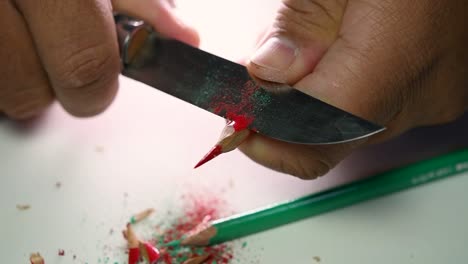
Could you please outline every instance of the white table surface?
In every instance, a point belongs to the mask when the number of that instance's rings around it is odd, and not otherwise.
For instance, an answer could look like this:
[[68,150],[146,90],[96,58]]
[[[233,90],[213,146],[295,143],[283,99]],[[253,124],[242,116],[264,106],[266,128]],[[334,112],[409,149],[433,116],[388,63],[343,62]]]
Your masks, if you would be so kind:
[[[153,89],[125,78],[121,78],[121,88],[114,104],[104,114],[88,119],[78,119],[69,116],[56,104],[40,119],[33,123],[19,125],[0,119],[0,249],[1,263],[28,263],[29,253],[39,251],[46,259],[46,263],[98,263],[98,259],[106,256],[110,258],[109,263],[125,263],[124,242],[118,232],[109,236],[109,229],[120,230],[131,214],[148,206],[163,211],[176,204],[179,194],[209,190],[224,198],[232,209],[239,212],[313,192],[364,177],[378,171],[462,146],[468,146],[468,118],[447,126],[413,131],[389,143],[364,149],[349,158],[325,177],[312,181],[302,181],[264,168],[252,162],[238,151],[227,154],[196,170],[191,168],[213,144],[224,124],[223,120]],[[314,256],[319,256],[322,263],[468,263],[468,174],[453,178],[302,221],[246,238],[248,245],[245,249],[236,246],[237,263],[315,263]],[[272,19],[278,1],[264,0],[246,1],[178,1],[182,13],[201,30],[202,48],[229,59],[235,60],[249,53],[257,33]],[[31,209],[24,211],[17,211],[16,204],[31,204]],[[57,257],[58,248],[66,249],[66,257]],[[56,182],[62,182],[60,189],[55,187]],[[75,253],[77,260],[70,258]]]

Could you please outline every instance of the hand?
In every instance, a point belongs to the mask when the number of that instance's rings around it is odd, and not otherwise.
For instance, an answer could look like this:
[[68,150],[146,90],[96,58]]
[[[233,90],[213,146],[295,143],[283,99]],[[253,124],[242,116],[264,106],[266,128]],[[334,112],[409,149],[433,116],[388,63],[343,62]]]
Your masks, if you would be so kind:
[[326,173],[358,146],[388,139],[414,127],[440,124],[454,120],[468,110],[468,32],[466,20],[468,5],[464,0],[445,1],[408,0],[283,0],[275,22],[263,40],[248,66],[250,71],[258,77],[270,81],[287,83],[304,92],[330,104],[387,127],[385,132],[365,140],[344,144],[321,146],[296,145],[277,141],[258,135],[250,136],[240,148],[252,159],[271,168],[307,179],[311,179]]
[[90,116],[102,112],[111,102],[116,94],[120,69],[117,38],[113,18],[113,10],[140,18],[151,24],[163,34],[197,46],[199,41],[197,33],[181,21],[173,12],[173,3],[169,0],[113,0],[82,0],[78,1],[72,0],[13,0],[0,2],[0,57],[2,61],[0,68],[0,111],[15,119],[27,119],[39,114],[56,98],[68,112],[76,116]]

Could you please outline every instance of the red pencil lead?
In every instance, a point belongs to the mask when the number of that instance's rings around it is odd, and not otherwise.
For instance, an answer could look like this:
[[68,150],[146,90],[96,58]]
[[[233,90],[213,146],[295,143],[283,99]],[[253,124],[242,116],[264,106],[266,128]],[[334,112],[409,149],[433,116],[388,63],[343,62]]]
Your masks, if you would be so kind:
[[239,125],[234,121],[228,121],[228,122],[222,132],[219,140],[217,144],[198,162],[194,168],[197,168],[221,154],[231,151],[235,149],[249,136],[250,130],[244,128],[240,129]]
[[209,161],[216,157],[222,153],[222,147],[219,145],[217,145],[211,149],[195,166],[194,169],[195,169],[199,167]]

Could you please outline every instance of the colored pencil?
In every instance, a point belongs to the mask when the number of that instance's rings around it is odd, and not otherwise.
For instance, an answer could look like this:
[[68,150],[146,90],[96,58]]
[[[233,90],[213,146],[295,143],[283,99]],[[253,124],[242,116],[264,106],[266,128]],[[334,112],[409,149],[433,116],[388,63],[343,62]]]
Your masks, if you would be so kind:
[[222,132],[220,137],[218,141],[214,147],[196,164],[194,168],[197,168],[221,154],[229,152],[237,148],[247,138],[250,133],[250,130],[245,128],[239,128],[235,121],[228,121]]
[[415,163],[408,166],[391,170],[365,179],[293,200],[252,211],[217,220],[210,223],[205,229],[177,240],[167,243],[165,247],[178,246],[201,246],[217,244],[236,239],[297,221],[306,218],[311,217],[358,203],[387,195],[459,174],[468,170],[468,149],[458,151]]

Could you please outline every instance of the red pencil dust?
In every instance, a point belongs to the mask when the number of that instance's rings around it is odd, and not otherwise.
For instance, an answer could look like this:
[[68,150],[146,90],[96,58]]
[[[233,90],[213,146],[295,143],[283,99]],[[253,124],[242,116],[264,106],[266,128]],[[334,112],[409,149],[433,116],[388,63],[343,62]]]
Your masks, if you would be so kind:
[[232,114],[228,114],[227,116],[232,121],[228,121],[225,127],[222,132],[219,140],[215,146],[198,162],[194,168],[197,168],[209,161],[213,159],[223,153],[231,151],[235,149],[247,138],[250,133],[250,129],[247,129],[248,126],[253,120],[245,117]]
[[[212,264],[216,263],[221,264],[229,264],[234,257],[234,245],[231,243],[227,243],[210,246],[200,247],[183,247],[185,246],[166,247],[169,242],[182,239],[189,235],[200,232],[200,230],[204,229],[210,224],[212,220],[228,216],[233,214],[228,205],[218,192],[202,191],[204,192],[190,192],[179,197],[182,202],[182,209],[179,214],[174,215],[172,211],[168,217],[169,222],[161,226],[163,228],[156,228],[156,234],[153,235],[153,240],[155,245],[160,245],[161,249],[161,263],[167,264]],[[207,259],[203,260],[205,256]],[[186,263],[184,262],[190,260]]]
[[226,118],[228,122],[221,135],[220,139],[213,149],[199,161],[195,167],[197,168],[212,159],[222,154],[236,149],[248,136],[250,132],[248,128],[253,122],[255,117],[254,115],[256,107],[256,93],[259,89],[259,86],[253,81],[247,81],[239,91],[239,94],[227,95],[222,95],[222,97],[213,96],[210,108],[214,110],[214,113],[221,114],[225,114]]
[[[253,118],[244,116],[242,115],[238,115],[234,113],[227,113],[227,119],[231,121],[230,122],[233,122],[233,127],[235,131],[240,131],[245,129],[253,122]],[[229,125],[229,121],[227,124],[228,125]]]

